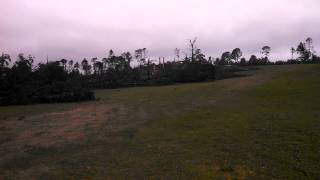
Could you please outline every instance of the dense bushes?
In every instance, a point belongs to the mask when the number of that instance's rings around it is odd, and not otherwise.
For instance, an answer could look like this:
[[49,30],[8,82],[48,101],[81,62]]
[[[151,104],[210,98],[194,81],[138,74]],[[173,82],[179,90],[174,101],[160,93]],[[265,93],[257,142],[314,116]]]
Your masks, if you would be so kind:
[[191,82],[204,81],[211,80],[215,79],[215,67],[211,64],[207,62],[192,62],[184,65],[184,67],[179,69],[178,71],[174,72],[175,74],[175,81],[178,82]]
[[[16,62],[10,66],[11,59],[9,55],[3,53],[0,57],[0,104],[17,104],[40,103],[69,102],[89,100],[94,99],[94,95],[90,88],[113,88],[144,85],[163,85],[176,83],[197,82],[234,77],[236,71],[246,70],[246,68],[241,66],[275,65],[308,63],[320,63],[320,59],[313,50],[312,39],[308,38],[305,43],[300,43],[297,48],[291,48],[292,59],[287,61],[279,61],[273,62],[269,61],[269,55],[272,49],[268,46],[264,46],[261,52],[263,57],[259,57],[252,55],[248,61],[242,56],[243,54],[240,48],[236,48],[232,51],[224,52],[220,58],[213,59],[212,57],[206,58],[202,51],[195,46],[196,38],[193,40],[189,40],[190,58],[187,54],[184,59],[180,58],[179,49],[175,49],[175,60],[165,62],[165,58],[160,58],[157,64],[156,60],[147,58],[147,48],[137,49],[133,57],[128,51],[119,56],[115,55],[111,49],[108,56],[99,60],[98,58],[92,58],[91,61],[84,59],[80,62],[75,62],[62,59],[59,61],[43,64],[33,67],[33,56],[24,57],[21,53]],[[300,56],[294,60],[295,54]],[[135,59],[135,63],[131,62]]]
[[102,75],[94,74],[86,76],[86,81],[91,87],[96,88],[109,88],[124,87],[142,85],[163,85],[177,83],[194,82],[211,80],[215,80],[215,66],[207,62],[194,62],[187,61],[183,62],[169,62],[162,64],[156,64],[142,65],[138,67],[125,69],[121,70],[107,69]]
[[0,90],[0,104],[5,105],[16,104],[43,103],[70,102],[88,100],[94,99],[94,95],[92,91],[86,88],[81,82],[81,77],[78,73],[76,76],[71,73],[65,72],[63,67],[59,65],[59,62],[53,62],[46,64],[40,64],[34,71],[32,68],[33,59],[27,59],[20,55],[18,60],[11,68],[5,67],[1,67]]
[[155,74],[150,76],[149,81],[149,82],[159,84],[181,83],[192,82],[197,82],[201,81],[214,80],[215,78],[215,67],[211,64],[207,62],[202,62],[197,61],[193,62],[170,62],[163,65],[159,67],[158,73]]
[[87,100],[94,99],[94,95],[92,91],[90,91],[77,83],[69,81],[56,81],[49,84],[45,85],[39,89],[33,94],[32,93],[31,100],[34,102],[44,103],[65,102],[69,102],[82,101]]
[[[40,63],[37,67],[33,67],[33,58],[30,56],[26,58],[21,53],[18,59],[10,69],[8,65],[2,65],[0,69],[1,74],[0,79],[0,104],[4,105],[17,104],[42,103],[69,102],[89,100],[94,99],[94,93],[88,88],[111,88],[142,85],[160,85],[178,83],[204,81],[215,79],[215,66],[208,61],[204,59],[187,60],[178,62],[169,62],[156,64],[154,63],[143,64],[134,68],[128,65],[129,61],[122,56],[111,56],[107,60],[107,68],[104,70],[102,65],[96,66],[98,61],[94,62],[93,66],[86,60],[82,61],[83,75],[76,66],[66,67],[67,61],[63,60],[44,64]],[[94,72],[90,73],[93,68]]]

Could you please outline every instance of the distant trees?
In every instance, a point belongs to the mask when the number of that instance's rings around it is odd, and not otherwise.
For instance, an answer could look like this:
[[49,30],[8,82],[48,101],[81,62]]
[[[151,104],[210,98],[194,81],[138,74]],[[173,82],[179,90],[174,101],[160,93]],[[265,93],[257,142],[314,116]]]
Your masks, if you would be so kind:
[[[130,62],[131,64],[132,57],[130,53],[126,52],[127,53],[124,53],[120,56],[112,55],[114,56],[109,56],[106,60],[107,67],[106,70],[113,70],[120,71],[126,69],[130,67]],[[143,53],[139,55],[138,60],[141,64],[139,65],[142,66],[143,65],[145,61],[144,58],[143,51],[140,52]]]
[[90,75],[91,73],[91,69],[92,67],[89,63],[87,59],[83,59],[81,63],[81,66],[85,74],[86,75]]
[[108,58],[112,58],[110,57],[114,56],[114,51],[111,49],[110,48]]
[[73,60],[71,60],[68,62],[68,66],[69,72],[72,72],[73,70],[73,62],[74,64]]
[[306,48],[309,54],[310,59],[312,59],[314,52],[313,42],[312,37],[311,39],[310,37],[306,39]]
[[187,40],[189,41],[189,49],[191,52],[191,61],[195,61],[195,56],[196,44],[197,38],[193,38],[195,39],[191,39]]
[[102,74],[103,66],[103,64],[100,60],[99,62],[97,57],[95,57],[91,59],[93,70],[94,74],[97,75]]
[[241,52],[240,48],[236,48],[232,51],[231,56],[231,57],[235,62],[239,62],[237,61],[241,58],[242,54],[242,50]]
[[79,73],[80,64],[77,62],[76,62],[73,67],[74,70]]
[[201,49],[197,49],[194,54],[195,58],[194,56],[195,61],[197,61],[201,62],[206,61],[205,56],[202,52]]
[[222,54],[220,59],[216,59],[215,64],[220,65],[234,64],[238,64],[239,63],[239,59],[241,58],[243,53],[242,52],[240,48],[235,48],[231,53],[228,51],[227,51]]
[[246,59],[245,58],[241,58],[240,63],[241,66],[245,66],[247,63]]
[[261,55],[262,53],[264,55],[267,60],[268,58],[268,57],[271,51],[271,48],[269,46],[266,46],[262,47]]
[[9,54],[6,54],[2,53],[2,55],[0,57],[0,104],[8,94],[9,92],[9,87],[12,86],[8,80],[8,74],[10,71],[10,69],[8,68],[10,61],[11,63],[11,58]]
[[313,42],[312,38],[308,37],[310,38],[307,38],[305,42],[300,42],[296,49],[295,48],[295,52],[299,55],[300,55],[298,59],[299,60],[306,63],[311,61],[315,58],[313,58],[315,51],[314,52]]
[[216,58],[214,62],[214,65],[218,66],[216,65],[221,65],[223,63],[220,63],[220,58]]
[[66,59],[61,59],[60,62],[61,62],[63,66],[65,71],[66,71],[66,67],[67,61]]
[[229,64],[231,62],[232,56],[230,52],[224,52],[221,57],[221,59],[219,63],[220,64],[224,64],[222,65],[226,64]]
[[141,48],[143,49],[139,49],[135,50],[135,57],[139,63],[140,66],[145,64],[146,63],[146,59],[147,49],[145,48]]
[[[93,92],[82,86],[79,80],[76,80],[77,76],[73,76],[69,75],[65,68],[67,61],[58,61],[45,64],[40,63],[34,70],[32,67],[34,59],[31,55],[26,57],[22,54],[18,54],[18,59],[11,68],[7,68],[5,74],[1,73],[0,82],[0,104],[17,104],[40,103],[67,102],[94,99]],[[1,59],[7,59],[9,56],[2,56]]]
[[252,55],[249,60],[248,63],[250,65],[258,65],[259,63],[259,62],[258,58],[254,55]]
[[[313,41],[310,37],[309,39],[308,37],[307,42],[309,53],[311,57],[311,61],[319,60],[319,57],[315,55],[316,51],[314,50]],[[311,43],[310,41],[311,39]]]
[[[299,43],[298,48],[291,48],[291,60],[272,62],[268,59],[271,49],[269,46],[264,46],[261,51],[264,57],[251,56],[248,61],[243,57],[243,53],[240,48],[236,48],[231,51],[222,52],[221,58],[206,57],[202,50],[196,47],[197,38],[187,40],[190,54],[186,53],[184,59],[180,58],[180,49],[176,48],[174,51],[174,61],[165,61],[164,58],[159,58],[158,64],[154,59],[147,57],[147,48],[142,48],[135,50],[133,55],[129,52],[125,52],[120,55],[116,55],[112,49],[107,52],[106,57],[99,58],[95,57],[89,61],[85,58],[80,62],[64,59],[52,62],[41,63],[37,66],[33,66],[34,57],[30,55],[19,54],[17,60],[12,64],[10,55],[2,53],[0,57],[0,104],[23,104],[37,102],[43,102],[47,103],[56,102],[66,102],[94,99],[92,91],[88,88],[109,88],[142,85],[156,85],[187,82],[205,81],[230,77],[234,76],[234,72],[239,70],[237,66],[276,64],[315,63],[320,63],[320,58],[315,55],[312,38],[308,38],[303,42]],[[140,67],[131,67],[132,61],[136,61]],[[300,55],[298,59],[294,61],[294,54]]]
[[94,69],[94,74],[96,74],[101,75],[103,72],[103,63],[99,61],[95,61],[93,65]]
[[261,55],[262,53],[264,57],[260,58],[256,58],[258,57],[254,55],[253,54],[247,62],[245,58],[241,58],[243,54],[243,53],[240,48],[237,48],[233,49],[231,53],[228,51],[223,53],[220,59],[218,57],[216,60],[214,64],[219,65],[239,65],[243,66],[248,65],[263,65],[270,64],[268,57],[271,51],[271,48],[268,46],[264,46],[263,48],[262,46]]
[[6,54],[2,53],[2,55],[0,57],[0,68],[4,68],[4,67],[8,66],[11,61],[11,58],[9,54]]
[[130,52],[124,52],[124,54],[123,52],[121,56],[125,59],[127,68],[130,68],[130,65],[133,58]]
[[292,61],[294,59],[294,55],[296,52],[296,50],[293,46],[290,50],[292,56],[291,59]]
[[299,55],[300,55],[299,59],[303,61],[307,61],[309,59],[309,55],[310,55],[306,48],[305,43],[300,42],[300,44],[298,45],[296,50]]
[[95,57],[91,59],[92,64],[96,64],[95,63],[98,59],[99,58]]
[[174,53],[175,59],[178,61],[180,61],[180,49],[176,48],[175,47]]
[[299,55],[300,55],[299,59],[306,62],[310,60],[311,58],[311,54],[308,48],[307,47],[306,43],[299,42],[301,43],[298,45],[296,50]]

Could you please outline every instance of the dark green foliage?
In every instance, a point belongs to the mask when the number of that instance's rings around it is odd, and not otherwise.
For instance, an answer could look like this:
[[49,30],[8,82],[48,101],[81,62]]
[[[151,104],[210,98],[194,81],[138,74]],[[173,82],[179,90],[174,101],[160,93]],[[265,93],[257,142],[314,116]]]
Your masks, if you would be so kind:
[[305,61],[305,62],[309,60],[310,56],[306,47],[306,44],[301,42],[298,46],[296,50],[299,55],[300,55],[299,60],[304,61]]
[[268,57],[257,58],[255,55],[252,55],[249,60],[247,64],[250,65],[264,65],[273,64],[269,61]]
[[243,66],[247,65],[247,62],[245,58],[241,58],[240,63],[241,66]]
[[313,63],[320,63],[320,57],[315,55],[313,55],[312,62]]
[[32,101],[42,103],[46,103],[65,102],[69,102],[82,101],[94,99],[94,95],[92,91],[90,91],[82,86],[78,82],[69,80],[67,81],[55,81],[50,84],[45,85],[35,92],[32,96]]
[[232,59],[237,62],[238,62],[239,58],[241,58],[242,54],[242,50],[241,52],[240,48],[237,48],[233,50],[231,54]]
[[32,70],[33,59],[30,57],[26,58],[21,54],[18,61],[14,64],[12,68],[2,68],[0,92],[0,104],[18,104],[41,103],[70,102],[94,99],[94,93],[81,84],[81,75],[75,72],[69,73],[65,71],[65,63],[61,64],[64,66],[59,65],[60,62],[53,62],[46,64],[39,64],[38,68]]
[[8,66],[9,64],[10,61],[11,63],[11,59],[10,55],[6,54],[1,53],[3,54],[0,56],[0,68],[3,68]]
[[219,65],[231,64],[229,63],[231,63],[232,55],[230,52],[224,52],[221,57],[221,59],[219,63]]
[[191,82],[211,80],[214,80],[215,68],[212,64],[205,60],[203,56],[196,54],[195,56],[198,61],[170,62],[155,64],[148,60],[146,64],[133,68],[129,65],[130,61],[130,58],[124,58],[124,56],[115,56],[111,57],[112,61],[108,60],[105,66],[107,67],[101,75],[91,75],[86,77],[87,82],[91,87],[98,88],[111,88],[132,86],[143,85],[162,85],[176,83]]
[[283,61],[282,61],[277,61],[276,60],[275,65],[283,65],[287,63]]
[[[7,67],[10,57],[6,55],[1,56],[1,60],[2,64],[1,69],[0,104],[18,104],[41,103],[70,102],[94,99],[93,92],[87,88],[112,88],[143,85],[164,85],[176,83],[194,82],[214,80],[216,77],[216,68],[205,56],[199,48],[194,51],[194,61],[187,57],[185,61],[173,62],[164,62],[159,61],[159,64],[154,64],[152,60],[140,60],[140,66],[133,68],[130,65],[132,58],[131,54],[127,52],[120,56],[116,56],[111,49],[108,57],[104,58],[100,61],[96,58],[92,58],[91,62],[85,59],[81,62],[81,66],[77,61],[74,65],[73,60],[69,61],[65,59],[54,62],[49,62],[45,64],[40,63],[37,67],[33,67],[33,56],[26,57],[22,54],[18,55],[18,59],[11,68]],[[142,49],[140,54],[143,59],[145,59],[146,50]],[[221,66],[218,71],[224,71],[225,67]],[[221,73],[224,77],[227,73]]]
[[116,56],[112,51],[108,58],[103,58],[103,68],[100,74],[94,73],[85,77],[86,82],[90,87],[99,88],[111,88],[144,85],[163,85],[177,83],[193,82],[213,80],[215,79],[215,67],[210,61],[206,59],[204,54],[202,54],[200,49],[195,50],[194,55],[194,62],[190,58],[186,58],[185,61],[173,62],[161,62],[159,59],[159,64],[155,64],[152,60],[140,60],[145,58],[145,54],[143,49],[137,50],[136,55],[139,66],[134,68],[131,67],[130,64],[132,57],[130,53],[124,53],[120,56]]
[[[215,69],[213,65],[208,62],[203,62],[198,61],[189,63],[182,64],[178,64],[176,68],[178,69],[176,70],[171,69],[171,73],[173,74],[173,80],[176,82],[191,82],[202,81],[213,80],[215,77]],[[180,65],[180,69],[179,67]]]
[[294,53],[297,53],[299,55],[298,60],[304,63],[316,63],[317,55],[316,57],[315,52],[313,48],[313,41],[310,37],[306,39],[305,43],[301,42],[299,44],[296,49],[292,48],[292,57]]
[[257,65],[258,63],[258,58],[254,55],[252,55],[249,60],[248,63],[250,65]]
[[[195,45],[197,38],[192,39],[194,40],[189,40],[190,56],[186,55],[183,61],[180,61],[179,49],[175,49],[175,55],[179,61],[167,61],[166,63],[164,58],[159,58],[159,64],[147,57],[148,52],[146,48],[137,49],[133,57],[129,52],[125,52],[118,56],[111,49],[106,57],[100,60],[95,57],[90,60],[84,59],[80,62],[76,62],[72,60],[62,59],[60,61],[41,64],[35,68],[33,66],[33,56],[26,56],[19,54],[18,59],[10,69],[9,66],[11,59],[9,55],[3,53],[0,57],[0,104],[24,104],[36,102],[46,103],[59,102],[67,102],[87,100],[94,98],[93,93],[87,88],[113,88],[144,85],[164,85],[178,83],[197,82],[234,77],[236,72],[247,69],[239,66],[255,65],[272,65],[311,63],[320,63],[320,58],[314,54],[312,38],[308,38],[304,43],[300,43],[297,48],[291,48],[290,50],[292,57],[289,61],[279,61],[273,62],[269,61],[269,55],[271,51],[271,47],[267,46],[263,47],[261,53],[264,57],[259,57],[252,55],[248,61],[244,58],[241,58],[243,54],[240,48],[224,52],[221,57],[214,61],[212,57],[206,58],[205,54],[199,49]],[[134,57],[137,67],[130,66]],[[295,52],[299,55],[298,59],[294,59]]]
[[269,53],[270,55],[271,48],[269,46],[264,46],[262,49],[261,54],[262,54],[266,57],[264,58],[268,58]]

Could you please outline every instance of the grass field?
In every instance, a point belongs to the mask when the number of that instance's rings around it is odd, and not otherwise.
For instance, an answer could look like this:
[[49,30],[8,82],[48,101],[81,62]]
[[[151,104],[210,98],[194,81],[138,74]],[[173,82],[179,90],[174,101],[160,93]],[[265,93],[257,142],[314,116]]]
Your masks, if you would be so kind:
[[320,65],[286,65],[284,66],[265,66],[254,72],[252,76],[209,82],[157,87],[143,87],[95,91],[98,101],[81,103],[0,107],[0,179],[167,179],[320,179]]

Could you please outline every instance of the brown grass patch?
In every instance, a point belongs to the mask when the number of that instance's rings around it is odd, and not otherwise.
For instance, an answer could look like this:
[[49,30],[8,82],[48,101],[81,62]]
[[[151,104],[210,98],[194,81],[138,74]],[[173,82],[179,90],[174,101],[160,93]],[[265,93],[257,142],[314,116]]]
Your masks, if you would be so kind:
[[96,129],[106,124],[112,115],[112,109],[110,105],[102,104],[95,102],[93,103],[87,103],[75,108],[71,110],[52,113],[44,113],[44,114],[26,117],[22,120],[19,118],[12,118],[2,121],[2,125],[0,127],[0,136],[2,137],[0,143],[0,154],[3,158],[2,160],[15,156],[16,153],[24,151],[30,148],[41,148],[58,147],[70,143],[80,143],[84,140]]

